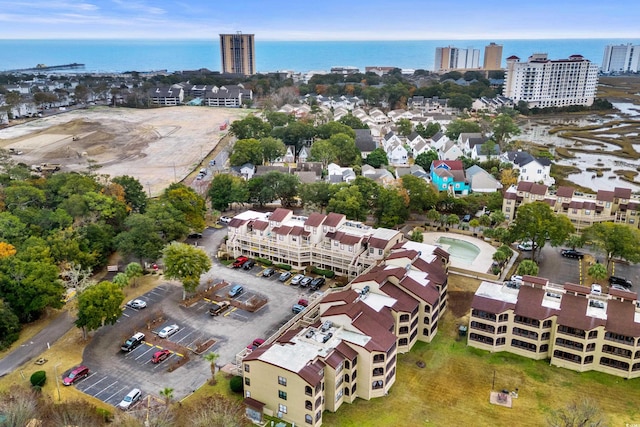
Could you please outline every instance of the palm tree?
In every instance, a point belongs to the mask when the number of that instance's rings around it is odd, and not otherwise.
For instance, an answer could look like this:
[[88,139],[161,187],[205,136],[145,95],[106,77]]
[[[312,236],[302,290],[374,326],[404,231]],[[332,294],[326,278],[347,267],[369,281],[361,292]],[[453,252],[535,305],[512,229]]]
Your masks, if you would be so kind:
[[608,275],[607,269],[605,265],[598,263],[596,263],[589,267],[587,274],[597,281],[604,280]]
[[216,363],[219,357],[219,354],[212,352],[208,352],[204,357],[204,359],[210,363],[210,365],[212,376],[212,380],[211,378],[212,383],[215,383]]
[[174,396],[173,394],[174,390],[173,388],[165,387],[164,389],[159,392],[159,394],[165,398],[165,403],[167,407],[169,406]]

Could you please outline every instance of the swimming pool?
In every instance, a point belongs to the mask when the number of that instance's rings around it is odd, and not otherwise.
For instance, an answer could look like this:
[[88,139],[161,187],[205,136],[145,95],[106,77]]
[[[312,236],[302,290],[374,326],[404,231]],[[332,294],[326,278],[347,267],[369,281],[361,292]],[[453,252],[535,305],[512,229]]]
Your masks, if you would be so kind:
[[459,261],[471,264],[476,258],[479,255],[480,251],[479,247],[469,242],[453,238],[441,236],[435,242],[448,252],[452,258],[455,258]]

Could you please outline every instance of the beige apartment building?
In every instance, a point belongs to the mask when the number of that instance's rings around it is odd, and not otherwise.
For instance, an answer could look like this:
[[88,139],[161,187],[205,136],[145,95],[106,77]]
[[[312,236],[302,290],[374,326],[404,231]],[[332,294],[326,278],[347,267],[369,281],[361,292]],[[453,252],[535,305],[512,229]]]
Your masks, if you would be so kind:
[[221,67],[223,73],[239,74],[247,76],[256,74],[255,55],[255,45],[254,34],[243,34],[239,32],[234,34],[220,34]]
[[578,231],[599,222],[611,222],[625,224],[638,229],[640,217],[640,199],[632,197],[631,189],[615,187],[613,191],[605,190],[600,190],[595,194],[588,194],[580,192],[571,187],[565,186],[558,187],[556,191],[550,191],[547,186],[531,182],[521,181],[516,186],[512,186],[504,193],[502,211],[508,221],[514,219],[520,206],[527,203],[538,201],[547,203],[556,214],[560,214],[568,217]]
[[446,308],[447,276],[449,255],[439,247],[412,242],[396,243],[388,257],[347,287],[327,293],[319,302],[300,314],[297,322],[283,334],[246,355],[240,363],[244,381],[246,414],[255,422],[262,422],[263,415],[276,416],[295,425],[321,426],[323,410],[335,412],[345,403],[351,403],[357,398],[368,400],[385,396],[396,381],[397,354],[409,351],[418,340],[429,342],[437,331],[438,320]]
[[470,315],[468,345],[493,352],[505,351],[534,359],[550,359],[550,364],[577,371],[598,371],[628,379],[640,377],[640,308],[637,293],[610,289],[608,294],[591,292],[588,287],[568,283],[564,285],[551,284],[547,279],[524,275],[522,285],[482,282],[475,294]]
[[290,209],[278,208],[272,213],[246,211],[234,217],[228,225],[227,249],[236,257],[241,255],[268,259],[274,262],[291,265],[294,270],[302,270],[309,266],[333,270],[338,274],[352,279],[388,255],[391,249],[396,243],[404,241],[404,236],[399,231],[382,228],[374,228],[357,221],[349,221],[343,214],[331,213],[327,214],[313,213],[308,216],[297,216]]
[[484,55],[483,70],[501,70],[503,47],[502,45],[499,45],[493,42],[492,41],[489,45],[485,46]]

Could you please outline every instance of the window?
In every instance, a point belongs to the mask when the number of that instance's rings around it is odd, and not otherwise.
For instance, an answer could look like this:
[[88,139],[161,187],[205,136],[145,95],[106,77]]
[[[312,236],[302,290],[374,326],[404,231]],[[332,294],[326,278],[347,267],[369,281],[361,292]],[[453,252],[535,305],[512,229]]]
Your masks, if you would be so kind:
[[278,411],[283,414],[286,414],[287,412],[287,406],[282,404],[279,404],[278,407]]
[[305,394],[309,396],[312,396],[313,393],[313,389],[309,386],[305,386]]
[[410,319],[409,315],[407,314],[402,314],[400,317],[400,322],[408,322]]
[[250,386],[250,379],[249,377],[245,377],[244,380],[245,385]]
[[287,393],[283,391],[279,390],[278,393],[279,398],[285,400],[287,400]]
[[311,415],[307,414],[305,414],[305,422],[308,424],[312,424],[313,422],[313,417]]
[[278,384],[281,385],[286,386],[287,384],[287,379],[283,377],[279,376],[278,377]]
[[403,326],[399,328],[399,334],[407,334],[409,332],[409,328],[407,326]]
[[384,383],[383,380],[379,380],[377,381],[373,381],[372,384],[372,389],[380,389],[384,387]]
[[306,400],[305,403],[305,409],[310,410],[314,409],[313,408],[312,402],[308,400]]
[[246,372],[250,372],[250,365],[248,364],[244,364],[244,371]]

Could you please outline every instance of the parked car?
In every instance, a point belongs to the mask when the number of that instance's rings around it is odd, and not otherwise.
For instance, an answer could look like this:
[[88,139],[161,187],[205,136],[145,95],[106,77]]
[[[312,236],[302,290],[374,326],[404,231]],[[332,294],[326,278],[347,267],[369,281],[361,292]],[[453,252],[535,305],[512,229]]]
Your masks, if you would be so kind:
[[248,270],[252,269],[255,265],[256,264],[255,260],[251,259],[250,259],[243,264],[243,269]]
[[595,283],[591,285],[591,293],[595,295],[601,295],[602,293],[602,289],[601,285]]
[[159,363],[169,357],[171,353],[169,349],[162,349],[164,350],[156,351],[151,358],[151,362],[155,364]]
[[617,284],[622,286],[626,288],[631,288],[632,286],[632,282],[623,277],[617,276],[613,276],[609,277],[609,283],[612,284]]
[[227,301],[220,301],[222,302],[214,303],[212,306],[209,310],[209,314],[212,316],[218,316],[230,307],[230,303]]
[[580,259],[584,258],[584,254],[582,252],[572,249],[564,249],[562,250],[561,251],[561,255],[564,257]]
[[310,289],[314,290],[318,290],[320,288],[324,285],[326,281],[324,277],[318,277],[314,279],[313,279],[310,284]]
[[522,251],[532,251],[533,249],[533,242],[531,241],[524,241],[526,242],[521,242],[521,243],[517,245],[517,248]]
[[519,285],[522,285],[523,283],[523,277],[519,275],[512,275],[510,279],[510,281],[515,283]]
[[265,277],[269,277],[272,276],[276,272],[275,268],[271,267],[269,267],[265,269],[262,274],[264,278]]
[[141,392],[139,389],[135,388],[128,393],[118,405],[119,409],[127,410],[131,408],[141,397]]
[[138,332],[133,335],[133,336],[126,340],[124,344],[120,347],[122,351],[130,352],[136,348],[143,342],[145,338],[145,334],[143,333]]
[[286,271],[282,273],[281,273],[278,279],[278,280],[282,282],[286,282],[291,276],[291,273],[287,271]]
[[83,364],[72,369],[63,380],[63,384],[67,386],[74,384],[82,379],[87,377],[89,375],[89,371],[88,367],[84,366]]
[[299,285],[302,279],[304,279],[305,276],[301,274],[296,274],[291,280],[290,284],[293,285]]
[[160,338],[167,338],[179,331],[179,327],[176,323],[171,325],[165,326],[158,334],[159,339]]
[[126,303],[126,306],[130,308],[137,309],[141,309],[146,308],[147,305],[145,301],[139,299],[135,299]]
[[240,285],[234,285],[228,293],[229,298],[234,298],[237,296],[238,296],[244,292],[244,290],[242,286]]
[[307,307],[309,304],[308,300],[304,299],[298,299],[300,300],[296,303],[299,305],[303,305],[301,306]]
[[248,257],[244,256],[239,256],[241,257],[236,258],[232,265],[233,268],[239,268],[241,267],[249,260]]
[[261,338],[255,338],[251,344],[247,345],[247,348],[251,350],[255,350],[257,348],[265,342],[265,340]]
[[616,283],[610,285],[610,289],[614,289],[629,292],[631,292],[632,291],[628,288]]
[[292,307],[292,312],[295,314],[297,314],[303,311],[306,307],[299,304],[294,304]]
[[462,222],[470,222],[471,218],[471,215],[470,214],[466,214],[466,216],[465,214],[462,220]]
[[305,276],[300,282],[300,286],[303,287],[305,287],[309,285],[313,280],[313,278],[308,276]]
[[219,222],[225,224],[229,224],[231,222],[232,218],[227,216],[221,216],[219,220]]
[[193,232],[188,235],[188,238],[191,238],[198,239],[203,237],[203,234],[199,232]]

